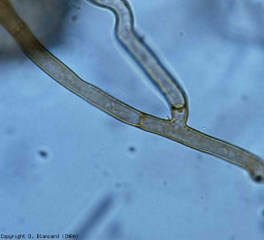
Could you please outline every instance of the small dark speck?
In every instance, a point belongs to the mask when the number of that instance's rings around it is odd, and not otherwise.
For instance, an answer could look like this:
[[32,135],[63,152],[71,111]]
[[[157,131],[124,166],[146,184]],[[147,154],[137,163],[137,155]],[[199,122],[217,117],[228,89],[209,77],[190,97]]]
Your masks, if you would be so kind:
[[37,160],[41,162],[43,162],[51,159],[52,155],[52,152],[50,148],[46,146],[39,146],[36,151],[35,155]]
[[71,16],[73,17],[71,18],[73,22],[76,22],[78,19],[78,15],[73,15],[75,16]]
[[254,180],[258,183],[262,182],[263,178],[262,180],[262,176],[258,175],[254,177]]
[[262,211],[262,215],[264,218],[264,208]]
[[43,158],[47,158],[48,157],[48,153],[44,150],[39,150],[39,152],[38,152],[41,157]]
[[130,147],[129,148],[130,153],[131,152],[135,152],[136,150],[136,148],[132,146]]
[[140,42],[144,43],[145,37],[146,36],[141,35],[139,36],[138,37],[138,38]]
[[179,34],[181,37],[185,35],[184,34],[183,32],[179,32]]
[[177,110],[176,106],[174,105],[172,105],[171,108],[173,111]]

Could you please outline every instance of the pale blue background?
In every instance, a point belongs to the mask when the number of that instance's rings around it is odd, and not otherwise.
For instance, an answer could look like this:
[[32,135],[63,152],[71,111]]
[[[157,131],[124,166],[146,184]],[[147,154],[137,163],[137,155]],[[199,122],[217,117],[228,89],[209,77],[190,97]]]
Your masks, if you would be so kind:
[[[264,185],[256,185],[244,170],[211,156],[195,151],[184,146],[152,134],[147,133],[117,121],[66,90],[42,72],[16,48],[17,56],[8,60],[1,58],[0,108],[0,233],[7,234],[56,234],[81,232],[84,239],[107,240],[177,240],[233,240],[264,239]],[[189,98],[190,106],[189,125],[201,131],[234,143],[264,157],[263,102],[264,81],[263,20],[259,13],[263,7],[261,1],[230,1],[188,0],[159,0],[151,1],[131,0],[136,17],[138,31],[170,67],[180,75]],[[72,11],[64,21],[66,27],[59,38],[54,37],[55,46],[49,46],[50,50],[84,79],[139,109],[165,118],[169,114],[168,107],[140,78],[147,80],[142,73],[117,44],[113,35],[114,16],[108,11],[97,8],[85,2],[71,2]],[[36,36],[46,41],[41,35],[43,28],[35,28]],[[2,36],[12,41],[11,37],[2,31]],[[45,152],[47,156],[41,156],[40,152]]]

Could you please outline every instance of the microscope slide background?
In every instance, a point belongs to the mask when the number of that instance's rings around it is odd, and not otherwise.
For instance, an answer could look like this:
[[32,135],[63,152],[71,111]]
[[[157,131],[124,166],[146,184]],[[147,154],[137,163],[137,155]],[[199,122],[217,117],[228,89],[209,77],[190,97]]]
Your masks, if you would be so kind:
[[[264,239],[264,185],[254,183],[245,170],[215,157],[194,150],[177,143],[119,122],[65,89],[45,74],[26,57],[1,25],[0,42],[6,39],[11,44],[12,54],[1,54],[0,65],[1,78],[0,89],[0,234],[33,234],[51,234],[78,233],[81,239],[106,240],[198,240],[233,240]],[[240,146],[264,158],[264,113],[263,108],[264,84],[263,13],[263,2],[250,0],[233,1],[187,0],[130,0],[135,15],[137,31],[165,63],[172,72],[180,76],[189,98],[189,125],[198,130]],[[170,114],[168,106],[141,70],[117,42],[114,35],[114,16],[110,11],[97,7],[85,1],[68,1],[71,10],[64,19],[62,30],[57,37],[55,32],[49,34],[50,45],[42,34],[45,29],[34,25],[34,21],[28,22],[39,39],[51,52],[65,63],[83,79],[99,87],[114,96],[142,111],[165,118]],[[22,11],[17,4],[17,10],[21,15],[35,12],[27,4]],[[56,0],[50,0],[51,7]]]

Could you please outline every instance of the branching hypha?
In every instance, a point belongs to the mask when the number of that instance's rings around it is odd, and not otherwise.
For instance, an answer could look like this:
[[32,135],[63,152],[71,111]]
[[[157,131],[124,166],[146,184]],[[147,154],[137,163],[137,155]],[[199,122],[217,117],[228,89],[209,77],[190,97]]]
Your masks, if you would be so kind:
[[84,81],[78,76],[68,67],[48,51],[36,38],[27,26],[14,10],[9,0],[0,0],[0,21],[11,34],[24,51],[29,58],[51,77],[66,88],[88,102],[94,105],[115,118],[123,122],[146,131],[151,132],[178,142],[195,149],[218,157],[246,169],[254,180],[258,182],[264,182],[264,161],[257,156],[241,148],[226,142],[207,135],[192,128],[187,125],[188,113],[188,105],[187,96],[179,84],[179,79],[168,72],[159,59],[145,42],[141,41],[134,29],[134,16],[129,3],[125,0],[90,0],[91,3],[101,7],[106,8],[113,12],[116,18],[115,33],[119,42],[145,72],[149,79],[156,85],[158,89],[165,97],[170,107],[171,115],[171,119],[163,119],[140,111],[113,97],[92,84]]

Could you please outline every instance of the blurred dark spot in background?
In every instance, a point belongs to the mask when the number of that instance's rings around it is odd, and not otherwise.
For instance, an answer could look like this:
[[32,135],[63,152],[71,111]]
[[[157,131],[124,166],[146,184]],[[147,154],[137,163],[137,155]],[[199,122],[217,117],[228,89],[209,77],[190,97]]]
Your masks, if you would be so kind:
[[[34,34],[40,41],[47,48],[55,46],[60,43],[62,35],[63,30],[67,27],[67,20],[72,18],[77,19],[78,17],[78,13],[80,10],[80,0],[10,0],[10,1],[18,14],[28,26]],[[21,57],[21,50],[12,37],[2,25],[0,25],[0,60],[10,60]]]
[[130,152],[135,152],[136,150],[137,149],[133,146],[130,146],[129,149]]

